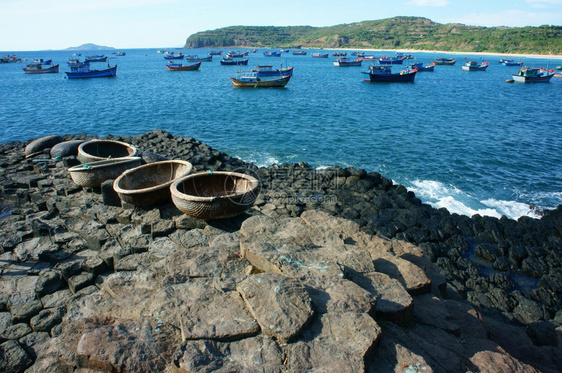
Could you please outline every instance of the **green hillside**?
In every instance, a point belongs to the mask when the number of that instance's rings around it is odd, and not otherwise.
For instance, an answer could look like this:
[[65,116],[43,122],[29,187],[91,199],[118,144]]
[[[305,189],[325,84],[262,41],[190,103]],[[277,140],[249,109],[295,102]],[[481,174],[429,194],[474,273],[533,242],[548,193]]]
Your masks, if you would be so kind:
[[184,48],[209,48],[236,47],[272,48],[276,47],[331,48],[396,49],[457,51],[470,52],[519,53],[549,54],[562,55],[562,26],[516,27],[481,27],[458,24],[438,24],[426,18],[412,17],[396,17],[387,19],[324,27],[298,26],[279,27],[275,26],[235,26],[195,33],[187,38]]

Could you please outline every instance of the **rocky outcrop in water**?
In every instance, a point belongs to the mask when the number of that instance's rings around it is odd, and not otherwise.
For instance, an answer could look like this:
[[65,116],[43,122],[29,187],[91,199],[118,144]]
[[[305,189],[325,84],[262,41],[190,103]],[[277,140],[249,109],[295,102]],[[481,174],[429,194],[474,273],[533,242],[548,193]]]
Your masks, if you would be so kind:
[[[279,371],[456,372],[460,371],[557,372],[562,360],[560,296],[562,208],[547,212],[541,220],[458,216],[423,204],[411,192],[376,173],[353,169],[333,168],[317,171],[303,163],[259,168],[231,157],[193,139],[176,137],[161,130],[136,136],[115,138],[138,146],[146,162],[167,157],[189,160],[196,170],[242,170],[260,178],[263,188],[256,204],[248,213],[225,221],[205,222],[182,215],[171,203],[144,209],[126,209],[109,202],[111,190],[80,189],[72,182],[65,168],[77,163],[72,155],[50,160],[51,145],[26,156],[26,143],[0,144],[0,189],[2,200],[0,273],[0,370],[8,372],[114,371],[143,372]],[[70,149],[86,136],[63,136]]]

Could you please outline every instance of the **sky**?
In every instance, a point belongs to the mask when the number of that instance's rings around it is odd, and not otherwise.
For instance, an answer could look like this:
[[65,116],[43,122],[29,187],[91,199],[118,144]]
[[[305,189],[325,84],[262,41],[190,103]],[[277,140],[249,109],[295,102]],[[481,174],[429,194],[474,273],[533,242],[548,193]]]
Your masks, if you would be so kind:
[[562,25],[562,0],[348,0],[286,0],[282,1],[250,0],[116,0],[71,1],[67,0],[0,0],[0,51],[13,51],[58,50],[90,43],[122,49],[131,48],[178,48],[183,46],[190,35],[202,31],[237,25],[252,26],[297,26],[304,25],[321,27],[402,16],[414,16],[425,17],[439,23],[459,23],[478,26],[508,26],[513,27],[551,25]]

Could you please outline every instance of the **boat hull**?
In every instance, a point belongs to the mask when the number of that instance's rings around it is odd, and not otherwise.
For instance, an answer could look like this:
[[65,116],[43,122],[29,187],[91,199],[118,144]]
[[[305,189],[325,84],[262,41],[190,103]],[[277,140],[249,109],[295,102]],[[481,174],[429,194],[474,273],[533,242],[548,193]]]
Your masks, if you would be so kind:
[[462,68],[463,71],[484,71],[487,69],[488,65],[480,66],[475,66],[477,67],[471,66],[469,66],[463,65]]
[[201,62],[198,62],[193,64],[182,66],[184,65],[166,65],[166,68],[170,71],[190,71],[197,70],[200,68],[201,64]]
[[27,74],[37,74],[54,73],[58,73],[59,71],[59,66],[58,64],[48,68],[34,69],[23,68],[23,71]]
[[258,80],[246,81],[231,77],[229,78],[235,87],[254,88],[266,88],[281,87],[285,87],[289,81],[292,75],[284,76],[277,79],[262,80]]
[[238,60],[224,60],[224,59],[220,61],[221,65],[247,65],[249,60],[247,57],[246,59]]
[[278,70],[280,69],[274,70],[261,70],[259,69],[256,71],[258,76],[267,76],[272,77],[276,76],[279,77],[284,76],[288,76],[293,74],[293,67],[289,67]]
[[117,65],[108,69],[100,70],[92,70],[89,72],[66,72],[67,78],[70,79],[93,78],[112,77],[116,77]]
[[515,82],[526,83],[548,83],[554,75],[554,74],[547,75],[538,77],[529,77],[513,74],[512,77]]
[[363,80],[370,82],[388,82],[386,83],[395,82],[414,82],[416,71],[411,71],[406,73],[392,74],[380,75],[382,74],[364,73],[367,77]]
[[362,66],[362,60],[348,61],[336,61],[338,60],[332,62],[335,67],[347,67]]

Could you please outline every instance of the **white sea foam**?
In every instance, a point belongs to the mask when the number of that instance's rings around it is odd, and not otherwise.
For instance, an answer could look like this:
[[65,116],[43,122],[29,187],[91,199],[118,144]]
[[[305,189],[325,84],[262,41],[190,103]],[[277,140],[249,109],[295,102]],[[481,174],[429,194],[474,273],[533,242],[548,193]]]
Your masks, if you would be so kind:
[[429,180],[414,180],[408,188],[414,192],[424,203],[427,203],[436,208],[446,208],[449,212],[469,216],[477,214],[484,216],[490,216],[499,218],[503,215],[513,219],[516,219],[522,216],[527,216],[535,218],[540,218],[536,210],[532,209],[528,204],[512,201],[505,201],[490,199],[480,201],[463,192],[454,186],[449,186],[437,181]]

